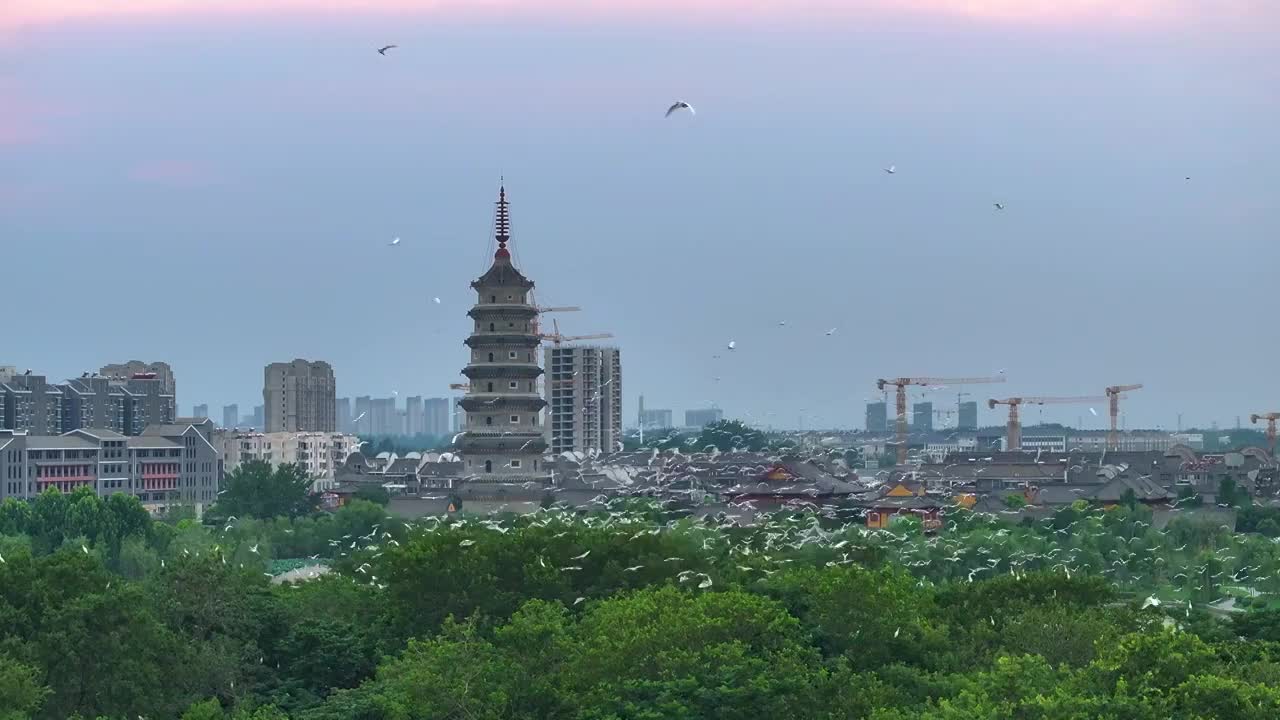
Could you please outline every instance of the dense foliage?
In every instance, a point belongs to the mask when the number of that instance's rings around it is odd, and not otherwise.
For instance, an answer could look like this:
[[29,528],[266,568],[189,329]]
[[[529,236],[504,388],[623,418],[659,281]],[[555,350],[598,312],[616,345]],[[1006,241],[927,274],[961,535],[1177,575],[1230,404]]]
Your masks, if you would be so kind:
[[[939,537],[925,537],[914,520],[874,533],[821,516],[778,514],[755,526],[671,518],[653,504],[605,508],[586,516],[552,510],[521,518],[391,520],[378,505],[359,501],[332,514],[222,521],[216,527],[152,521],[131,497],[100,499],[85,491],[0,505],[0,719],[73,717],[378,719],[459,718],[691,719],[696,718],[874,718],[878,720],[1000,718],[1274,718],[1280,711],[1280,611],[1260,606],[1226,620],[1203,606],[1233,584],[1268,603],[1274,591],[1275,542],[1185,520],[1156,531],[1141,510],[1069,508],[1044,522],[1020,526],[957,511]],[[295,584],[272,584],[279,559],[313,556],[337,571]]]

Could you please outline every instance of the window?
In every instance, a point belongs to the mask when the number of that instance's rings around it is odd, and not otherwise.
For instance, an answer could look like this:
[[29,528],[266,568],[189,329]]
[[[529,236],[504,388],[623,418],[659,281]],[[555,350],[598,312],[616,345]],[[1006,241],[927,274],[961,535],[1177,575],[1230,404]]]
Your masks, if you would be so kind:
[[488,362],[492,362],[491,363],[495,361],[495,358],[494,353],[490,352],[489,354],[488,352]]
[[490,300],[491,303],[496,303],[496,295],[491,295]]
[[515,381],[510,381],[509,384],[509,389],[514,390],[518,389],[518,383]]
[[495,325],[494,323],[490,323],[489,326],[489,331],[493,332],[494,330],[495,332]]
[[492,382],[488,382],[487,385],[487,389],[486,391],[491,393],[494,392],[494,386]]
[[493,420],[492,416],[486,416],[486,425],[491,425],[493,424]]
[[485,473],[492,473],[492,460],[485,460]]
[[515,424],[519,423],[519,416],[517,415],[511,415],[510,418],[510,423]]
[[509,465],[513,468],[517,468],[517,469],[521,467],[521,460],[513,459]]
[[509,351],[509,359],[514,360],[518,359],[518,355],[516,351]]

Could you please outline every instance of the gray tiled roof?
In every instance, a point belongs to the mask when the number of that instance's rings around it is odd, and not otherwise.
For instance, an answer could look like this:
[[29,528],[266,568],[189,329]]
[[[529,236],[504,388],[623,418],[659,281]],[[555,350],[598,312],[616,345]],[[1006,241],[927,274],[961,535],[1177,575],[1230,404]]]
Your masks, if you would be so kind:
[[151,436],[139,436],[127,438],[127,447],[134,449],[170,449],[183,447],[180,444],[165,437]]
[[77,436],[60,435],[62,436],[29,436],[27,440],[27,450],[78,449],[97,449],[99,444]]

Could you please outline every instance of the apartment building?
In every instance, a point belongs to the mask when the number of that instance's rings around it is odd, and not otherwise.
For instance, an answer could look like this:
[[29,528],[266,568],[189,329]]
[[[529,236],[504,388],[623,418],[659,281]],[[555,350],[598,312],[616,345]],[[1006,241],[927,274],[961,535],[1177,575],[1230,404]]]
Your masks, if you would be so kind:
[[228,432],[221,435],[218,449],[224,470],[227,474],[245,462],[260,460],[277,467],[288,464],[301,464],[313,479],[313,490],[318,492],[332,488],[337,469],[341,467],[348,456],[359,448],[360,441],[356,436],[338,433],[300,432],[263,433],[259,432]]

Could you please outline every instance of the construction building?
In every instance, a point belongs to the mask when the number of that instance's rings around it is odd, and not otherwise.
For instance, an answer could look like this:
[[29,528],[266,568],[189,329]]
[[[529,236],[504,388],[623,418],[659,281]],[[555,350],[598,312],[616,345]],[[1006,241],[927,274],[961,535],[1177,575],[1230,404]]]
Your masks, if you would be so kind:
[[272,363],[264,368],[264,411],[263,426],[266,432],[336,432],[336,386],[334,372],[329,363],[321,361],[311,362],[300,358],[287,363]]
[[464,462],[463,471],[472,483],[499,484],[521,484],[548,479],[547,469],[540,466],[547,443],[543,435],[542,410],[547,404],[538,391],[538,382],[544,371],[539,364],[539,349],[542,341],[537,322],[539,311],[531,295],[535,285],[514,266],[507,245],[511,241],[509,207],[503,187],[499,193],[493,233],[498,246],[490,268],[470,284],[476,295],[476,303],[468,312],[474,328],[465,342],[469,349],[469,361],[462,372],[468,379],[466,396],[459,402],[467,414],[458,446]]
[[975,400],[974,401],[960,402],[958,408],[959,412],[958,417],[957,430],[968,431],[973,431],[978,429],[978,404]]
[[551,450],[555,453],[568,451],[585,452],[611,452],[619,449],[622,438],[621,362],[619,349],[611,347],[556,345],[547,350],[547,361],[549,380],[546,385],[546,394],[550,410],[546,432]]
[[865,416],[865,427],[868,432],[886,432],[889,428],[888,423],[887,406],[886,402],[866,403]]

